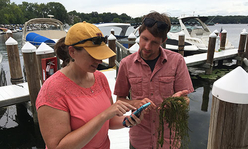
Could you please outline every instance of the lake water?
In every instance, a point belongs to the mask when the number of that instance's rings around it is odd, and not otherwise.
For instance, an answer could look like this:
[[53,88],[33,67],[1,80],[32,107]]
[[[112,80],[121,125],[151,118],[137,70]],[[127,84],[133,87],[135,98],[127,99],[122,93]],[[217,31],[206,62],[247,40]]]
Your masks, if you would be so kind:
[[[189,119],[190,137],[191,143],[190,141],[189,148],[192,149],[207,149],[208,133],[209,123],[211,110],[212,98],[211,90],[213,82],[209,82],[199,79],[195,79],[191,78],[194,85],[195,91],[189,95],[191,100],[190,105]],[[17,112],[16,106],[8,106],[10,107],[0,108],[0,148],[8,149],[19,148],[19,149],[23,148],[27,149],[36,148],[37,143],[34,138],[34,131],[33,124],[32,120],[29,115],[25,115],[21,117],[16,114]],[[221,28],[227,30],[227,37],[230,42],[237,48],[239,43],[240,34],[244,28],[248,31],[248,24],[217,24],[213,26],[209,26],[210,30],[213,31],[216,29],[220,32]],[[6,74],[7,79],[7,83],[10,84],[10,75],[8,63],[8,58],[5,43],[5,39],[3,35],[0,35],[0,51],[3,55],[2,67]],[[21,51],[21,39],[22,33],[14,33],[13,38],[20,44],[18,45],[20,52],[21,65],[23,66],[23,61]],[[104,33],[103,31],[104,35],[108,35],[110,33]]]

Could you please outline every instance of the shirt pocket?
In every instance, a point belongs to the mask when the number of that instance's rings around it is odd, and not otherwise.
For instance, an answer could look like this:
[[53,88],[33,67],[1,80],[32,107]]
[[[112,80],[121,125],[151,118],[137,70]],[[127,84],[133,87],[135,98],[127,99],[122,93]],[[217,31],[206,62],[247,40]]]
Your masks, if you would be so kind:
[[165,98],[166,98],[173,95],[174,93],[174,82],[175,78],[173,77],[159,77],[159,89],[160,93],[164,99]]
[[136,96],[142,96],[142,78],[140,77],[132,77],[134,78],[129,78],[129,81],[131,85],[131,93],[132,97],[137,98],[139,98]]

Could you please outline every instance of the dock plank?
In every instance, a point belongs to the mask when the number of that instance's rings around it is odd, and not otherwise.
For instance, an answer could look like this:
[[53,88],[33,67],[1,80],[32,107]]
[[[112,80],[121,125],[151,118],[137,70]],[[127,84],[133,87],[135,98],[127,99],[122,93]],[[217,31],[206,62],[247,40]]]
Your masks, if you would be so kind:
[[26,81],[25,83],[21,83],[17,85],[11,85],[0,87],[0,107],[2,107],[12,105],[18,103],[25,102],[30,100],[29,95],[28,83]]
[[[192,66],[196,65],[203,64],[206,62],[207,58],[207,53],[200,53],[202,54],[197,54],[185,57],[184,58],[187,66]],[[219,52],[215,52],[214,55],[214,61],[227,59],[228,58],[236,57],[238,54],[238,49],[229,49],[227,50],[223,50]]]

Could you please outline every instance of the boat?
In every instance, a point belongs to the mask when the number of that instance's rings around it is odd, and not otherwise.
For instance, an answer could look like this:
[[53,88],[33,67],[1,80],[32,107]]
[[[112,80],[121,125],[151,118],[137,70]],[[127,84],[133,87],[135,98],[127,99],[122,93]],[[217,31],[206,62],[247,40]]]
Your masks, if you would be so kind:
[[134,30],[134,26],[133,26],[129,23],[100,23],[98,24],[93,24],[95,25],[100,29],[105,37],[108,37],[111,33],[111,31],[114,31],[114,35],[120,44],[121,43],[124,47],[128,48],[128,43],[124,41],[128,41],[128,37]]
[[5,34],[8,29],[6,28],[0,27],[0,34]]
[[110,35],[110,31],[113,29],[114,29],[115,35],[116,38],[119,39],[127,38],[129,34],[127,33],[131,33],[134,30],[133,25],[132,27],[130,23],[101,23],[97,24],[93,24],[95,25],[102,31],[105,36],[108,35]]
[[[208,17],[194,16],[182,16],[178,18],[178,23],[173,23],[170,31],[168,34],[168,39],[166,43],[166,48],[173,50],[177,50],[178,48],[178,42],[179,34],[182,30],[184,32],[185,36],[185,46],[184,50],[187,51],[196,51],[207,52],[209,40],[209,35],[212,33],[205,22],[208,20]],[[235,47],[227,40],[226,39],[225,49],[232,49]],[[196,48],[190,49],[189,46],[196,46]]]
[[53,47],[58,40],[63,37],[65,37],[67,32],[66,31],[62,22],[61,21],[50,17],[51,18],[35,18],[25,22],[23,29],[22,40],[22,45],[24,45],[27,41],[36,46],[38,46],[43,42],[52,47]]

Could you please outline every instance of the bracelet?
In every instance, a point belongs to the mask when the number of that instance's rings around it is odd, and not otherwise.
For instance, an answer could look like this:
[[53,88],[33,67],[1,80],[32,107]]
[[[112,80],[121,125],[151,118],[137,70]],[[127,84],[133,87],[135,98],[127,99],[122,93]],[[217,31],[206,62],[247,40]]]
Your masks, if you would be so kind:
[[122,124],[123,124],[124,127],[131,128],[133,126],[127,126],[125,120],[126,120],[130,123],[127,117],[125,117]]

